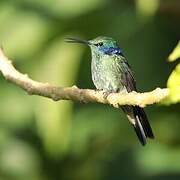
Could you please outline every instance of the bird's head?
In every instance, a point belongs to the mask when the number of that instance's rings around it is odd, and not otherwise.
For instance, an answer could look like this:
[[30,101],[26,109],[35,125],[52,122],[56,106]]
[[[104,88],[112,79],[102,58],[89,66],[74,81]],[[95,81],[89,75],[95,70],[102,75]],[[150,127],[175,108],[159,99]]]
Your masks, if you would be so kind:
[[80,43],[85,44],[89,46],[90,46],[92,53],[100,54],[111,55],[115,54],[120,55],[122,54],[122,50],[119,47],[116,41],[113,39],[109,37],[100,36],[96,38],[91,40],[85,41],[87,40],[82,40],[75,38],[67,38],[67,42],[76,43]]

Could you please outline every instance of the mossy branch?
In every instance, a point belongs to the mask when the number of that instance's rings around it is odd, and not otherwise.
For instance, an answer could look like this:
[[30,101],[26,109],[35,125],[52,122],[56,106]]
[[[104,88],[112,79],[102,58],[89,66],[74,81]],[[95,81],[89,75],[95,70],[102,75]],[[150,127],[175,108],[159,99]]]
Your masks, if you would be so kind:
[[112,93],[105,97],[103,91],[100,91],[88,89],[79,89],[79,88],[75,86],[69,87],[59,87],[51,85],[48,83],[44,83],[35,81],[30,78],[29,78],[27,74],[23,74],[16,70],[12,63],[5,55],[2,49],[0,49],[0,70],[4,77],[10,82],[16,85],[25,90],[28,94],[33,95],[37,95],[49,98],[55,101],[62,100],[69,100],[87,103],[90,102],[94,102],[112,105],[113,106],[117,108],[122,105],[137,105],[142,107],[159,102],[166,98],[169,94],[169,90],[166,88],[162,89],[158,88],[150,92],[139,93],[135,92],[127,93]]

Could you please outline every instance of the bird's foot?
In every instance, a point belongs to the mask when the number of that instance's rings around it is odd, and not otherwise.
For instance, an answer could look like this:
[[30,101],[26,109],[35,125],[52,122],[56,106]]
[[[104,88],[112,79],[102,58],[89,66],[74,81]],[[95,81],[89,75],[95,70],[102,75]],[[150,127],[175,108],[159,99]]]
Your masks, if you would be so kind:
[[96,92],[103,91],[102,89],[95,89]]
[[104,99],[108,99],[107,98],[109,95],[110,93],[111,95],[112,91],[104,91],[103,94]]
[[97,92],[103,91],[103,98],[106,99],[108,98],[106,97],[110,96],[108,95],[114,92],[112,91],[105,91],[102,89],[95,89],[96,93]]

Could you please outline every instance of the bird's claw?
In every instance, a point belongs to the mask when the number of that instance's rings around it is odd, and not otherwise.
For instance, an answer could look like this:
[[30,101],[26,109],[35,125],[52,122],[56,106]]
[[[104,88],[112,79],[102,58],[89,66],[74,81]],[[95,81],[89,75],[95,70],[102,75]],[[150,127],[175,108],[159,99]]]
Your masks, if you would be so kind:
[[110,95],[109,94],[113,93],[110,91],[106,91],[102,93],[104,94],[103,95],[104,99],[108,99],[106,98]]

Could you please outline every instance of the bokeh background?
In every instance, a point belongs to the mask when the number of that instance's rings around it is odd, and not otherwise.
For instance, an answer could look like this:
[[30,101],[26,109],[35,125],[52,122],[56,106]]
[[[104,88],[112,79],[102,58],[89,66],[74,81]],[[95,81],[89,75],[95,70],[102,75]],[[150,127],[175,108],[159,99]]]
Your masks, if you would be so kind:
[[[133,130],[122,112],[109,106],[100,104],[83,104],[66,101],[57,102],[41,97],[28,95],[15,85],[9,83],[0,75],[0,180],[90,180],[145,179],[152,180],[180,179],[180,109],[178,105],[167,106],[163,105],[153,105],[145,108],[156,137],[154,141],[149,140],[147,146],[143,147],[139,143]],[[180,36],[180,0],[174,0],[0,0],[0,43],[3,47],[7,56],[12,59],[16,67],[22,72],[29,74],[33,79],[61,86],[71,86],[75,84],[82,88],[94,88],[91,80],[90,65],[90,51],[86,46],[64,43],[64,37],[80,37],[86,39],[91,39],[101,35],[109,36],[117,39],[134,71],[140,91],[150,91],[157,87],[166,87],[167,80],[171,72],[177,63],[167,63],[167,57],[176,45]]]

